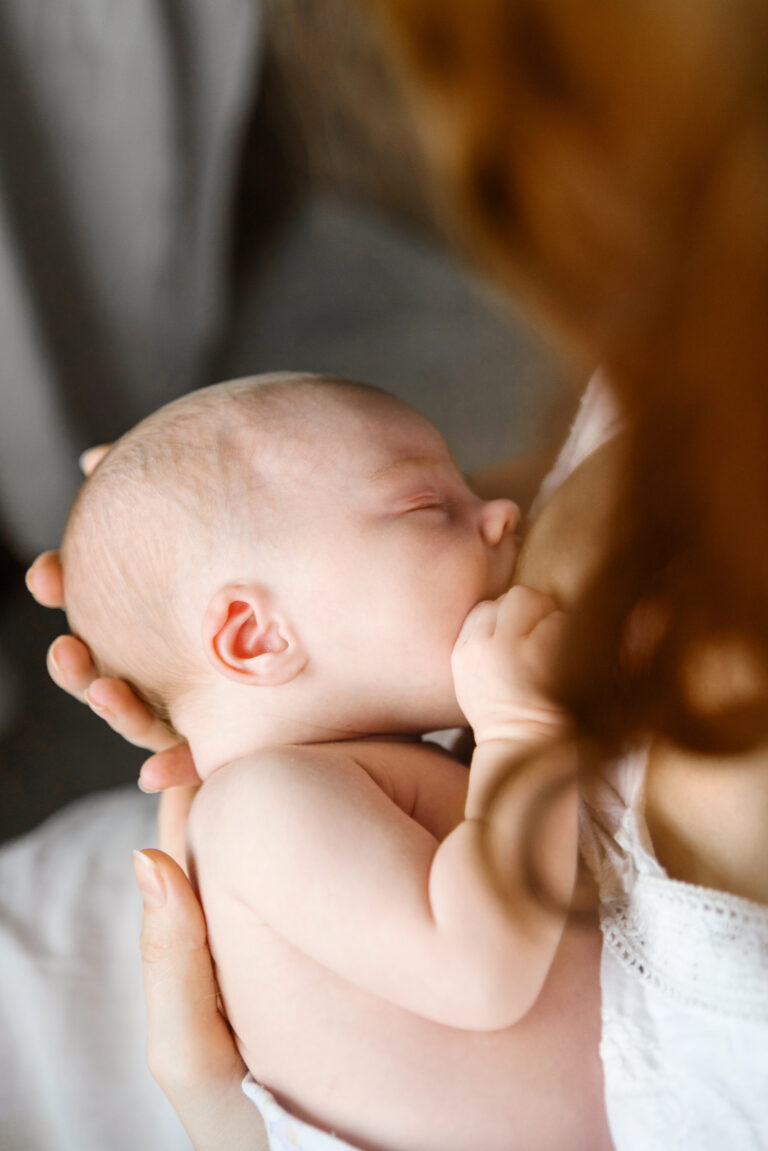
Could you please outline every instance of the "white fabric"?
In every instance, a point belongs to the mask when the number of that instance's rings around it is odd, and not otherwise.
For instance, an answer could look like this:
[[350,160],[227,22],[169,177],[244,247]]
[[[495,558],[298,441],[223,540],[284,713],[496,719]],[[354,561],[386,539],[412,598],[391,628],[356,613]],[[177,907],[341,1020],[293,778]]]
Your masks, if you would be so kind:
[[[643,814],[646,752],[643,748],[612,767],[590,787],[581,828],[582,849],[599,883],[604,943],[601,962],[602,1026],[601,1055],[604,1066],[607,1114],[616,1151],[757,1151],[768,1149],[768,908],[730,895],[671,880],[657,860]],[[602,380],[596,375],[588,387],[568,440],[536,500],[539,508],[579,463],[621,428],[620,416]]]
[[533,519],[556,490],[581,463],[600,446],[619,432],[622,425],[621,416],[612,392],[608,388],[599,370],[591,378],[585,390],[568,436],[552,468],[543,481],[531,507],[530,515]]
[[12,1151],[189,1151],[190,1144],[173,1110],[147,1071],[144,1005],[138,947],[142,908],[131,870],[131,850],[156,843],[156,803],[131,786],[84,799],[61,812],[27,836],[3,846],[0,861],[0,1149]]
[[614,767],[592,785],[582,839],[585,854],[599,882],[604,943],[601,964],[602,1018],[601,1054],[604,1068],[608,1119],[617,1151],[720,1151],[728,1146],[741,1151],[764,1151],[768,1146],[768,908],[734,896],[671,880],[655,857],[642,812],[646,754],[640,751]]
[[264,1121],[267,1131],[270,1151],[357,1151],[354,1147],[333,1135],[294,1117],[279,1104],[272,1094],[254,1080],[250,1073],[245,1078],[242,1085],[244,1092],[256,1105]]
[[[671,880],[657,860],[643,814],[646,752],[640,749],[593,782],[581,830],[582,849],[599,883],[604,943],[601,964],[602,1022],[601,1055],[604,1067],[607,1115],[617,1151],[719,1151],[727,1146],[742,1151],[764,1151],[768,1146],[768,908],[730,895]],[[585,457],[621,428],[618,413],[598,376],[588,388],[567,443],[538,498],[538,507]]]

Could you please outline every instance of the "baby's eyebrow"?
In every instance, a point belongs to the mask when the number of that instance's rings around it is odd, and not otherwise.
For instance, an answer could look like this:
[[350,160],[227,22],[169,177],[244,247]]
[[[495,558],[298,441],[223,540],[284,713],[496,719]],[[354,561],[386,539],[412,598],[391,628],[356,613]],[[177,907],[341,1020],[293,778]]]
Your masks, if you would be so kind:
[[384,484],[403,475],[407,475],[412,472],[427,469],[434,471],[440,466],[440,462],[436,457],[428,456],[410,456],[401,458],[374,471],[369,478],[370,482],[375,485]]

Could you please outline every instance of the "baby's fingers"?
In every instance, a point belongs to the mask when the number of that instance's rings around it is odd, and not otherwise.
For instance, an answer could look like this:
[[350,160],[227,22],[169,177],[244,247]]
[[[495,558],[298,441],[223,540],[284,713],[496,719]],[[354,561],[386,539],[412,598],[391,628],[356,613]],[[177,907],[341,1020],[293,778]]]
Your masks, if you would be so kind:
[[103,719],[128,742],[151,751],[159,752],[175,745],[179,741],[160,720],[155,717],[125,681],[112,678],[98,678],[91,683],[85,695],[85,700],[94,712]]
[[543,655],[554,657],[560,652],[568,618],[567,613],[559,609],[555,609],[544,617],[534,628],[532,634],[535,640],[536,646]]
[[526,586],[518,585],[509,590],[499,601],[498,626],[513,633],[517,638],[521,639],[531,634],[547,617],[559,611],[556,602],[551,596]]
[[492,636],[494,633],[498,611],[498,601],[480,601],[468,614],[460,631],[455,643],[455,650],[467,644],[471,639],[478,640]]

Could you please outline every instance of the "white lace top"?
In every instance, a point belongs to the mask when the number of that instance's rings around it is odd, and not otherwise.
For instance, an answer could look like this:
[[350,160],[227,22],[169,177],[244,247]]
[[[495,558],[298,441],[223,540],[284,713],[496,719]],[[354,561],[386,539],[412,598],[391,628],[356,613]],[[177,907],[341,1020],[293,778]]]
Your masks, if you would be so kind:
[[646,755],[642,751],[619,764],[591,787],[582,830],[583,851],[599,882],[604,943],[601,965],[602,1019],[601,1054],[604,1068],[608,1119],[617,1151],[764,1151],[768,1146],[768,908],[741,898],[670,879],[655,857],[642,813]]
[[[591,784],[582,813],[581,841],[583,852],[599,884],[604,943],[601,964],[602,1020],[601,1056],[604,1068],[607,1115],[617,1151],[768,1151],[768,908],[737,897],[670,879],[656,858],[644,818],[644,787],[647,753],[642,750],[615,765]],[[619,429],[620,421],[604,388],[596,377],[587,391],[569,439],[539,498],[542,503],[579,462]]]

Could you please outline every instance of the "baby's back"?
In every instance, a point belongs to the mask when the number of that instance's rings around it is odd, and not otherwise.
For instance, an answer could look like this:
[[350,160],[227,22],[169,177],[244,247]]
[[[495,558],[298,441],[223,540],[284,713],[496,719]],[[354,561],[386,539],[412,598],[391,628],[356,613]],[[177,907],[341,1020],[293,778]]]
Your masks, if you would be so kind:
[[[468,1031],[433,1022],[378,995],[319,960],[323,942],[308,950],[298,945],[279,913],[264,915],[276,896],[293,901],[296,916],[321,922],[324,897],[335,901],[337,894],[318,890],[309,871],[302,890],[282,890],[283,877],[257,858],[260,838],[267,853],[270,834],[292,836],[290,811],[282,828],[260,837],[258,813],[254,813],[252,842],[242,846],[243,867],[251,869],[233,880],[229,859],[237,850],[224,811],[259,794],[249,784],[259,767],[258,759],[222,770],[203,788],[191,822],[191,845],[224,1002],[248,1068],[293,1114],[364,1148],[418,1151],[535,1151],[540,1148],[594,1151],[610,1146],[604,1116],[602,1075],[599,1058],[599,928],[568,925],[544,987],[533,1009],[516,1025],[496,1031]],[[321,770],[324,757],[343,773],[345,759],[368,774],[383,803],[396,806],[395,818],[412,819],[440,841],[462,820],[467,773],[461,765],[428,745],[367,742],[323,746],[316,766]],[[351,874],[365,865],[339,838],[325,846]],[[368,931],[371,949],[388,950],[387,927],[381,916],[377,932]],[[338,907],[328,910],[328,932],[338,933]],[[271,891],[264,899],[257,890],[243,898],[243,884]],[[357,815],[351,801],[349,820]]]

